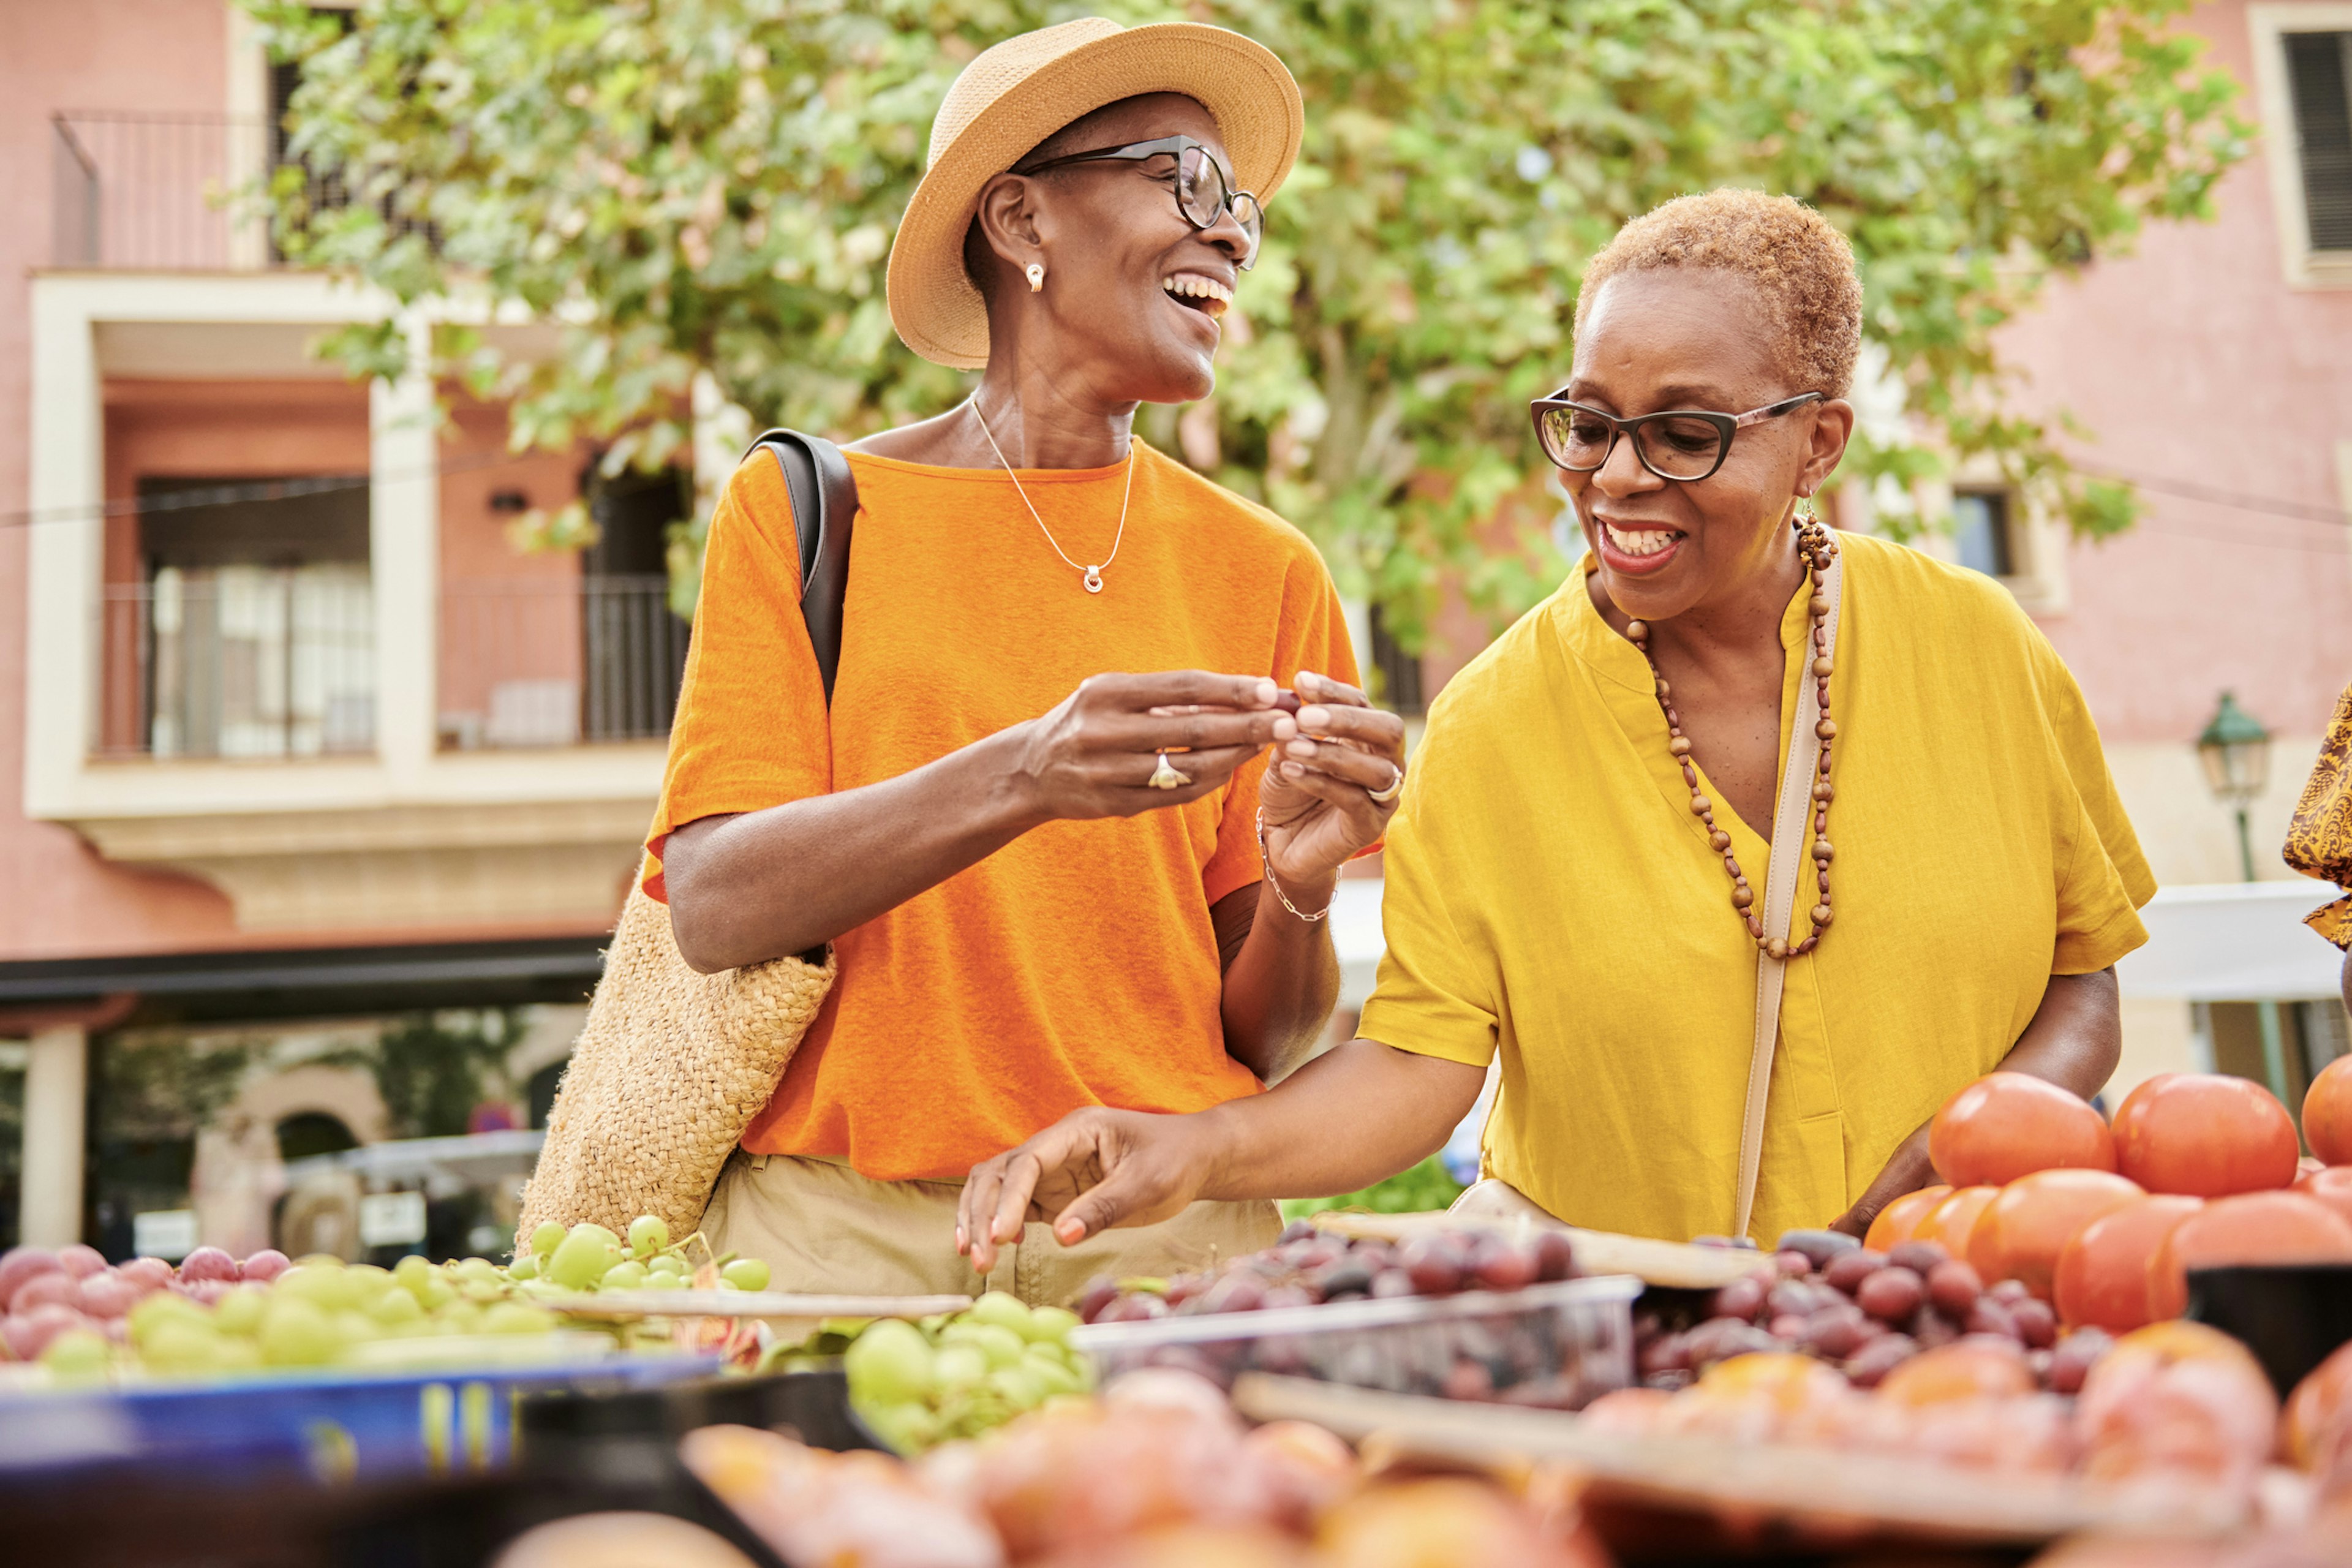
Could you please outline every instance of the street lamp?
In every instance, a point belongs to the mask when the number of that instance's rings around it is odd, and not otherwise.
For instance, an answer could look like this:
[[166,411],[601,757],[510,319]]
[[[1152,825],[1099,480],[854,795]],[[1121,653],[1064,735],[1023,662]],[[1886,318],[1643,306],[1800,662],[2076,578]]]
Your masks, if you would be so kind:
[[[2199,756],[2213,795],[2234,812],[2243,881],[2256,881],[2249,820],[2250,806],[2266,786],[2270,756],[2270,731],[2236,703],[2233,693],[2224,690],[2213,716],[2196,741]],[[2266,1077],[2272,1090],[2284,1105],[2289,1101],[2281,1026],[2275,999],[2263,998],[2255,1003]]]
[[2249,807],[2265,788],[2270,759],[2270,731],[2236,703],[2233,692],[2221,692],[2219,708],[2195,742],[2210,786],[2216,797],[2235,812],[2243,880],[2256,880],[2249,828]]

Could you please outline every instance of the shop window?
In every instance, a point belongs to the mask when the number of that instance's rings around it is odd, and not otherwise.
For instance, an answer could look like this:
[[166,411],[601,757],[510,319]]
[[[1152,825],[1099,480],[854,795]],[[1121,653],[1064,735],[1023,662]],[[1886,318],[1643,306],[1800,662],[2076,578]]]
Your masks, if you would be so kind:
[[278,1122],[274,1131],[280,1159],[289,1163],[308,1158],[343,1152],[358,1146],[358,1140],[343,1120],[327,1112],[307,1111],[288,1116]]
[[1373,698],[1398,714],[1417,715],[1425,711],[1422,659],[1405,649],[1388,628],[1380,605],[1374,602],[1369,612],[1372,693]]
[[2015,576],[2017,557],[2012,536],[2011,497],[2006,490],[1988,489],[1957,489],[1952,498],[1951,527],[1958,557],[1962,565],[1997,578]]
[[2303,0],[2296,4],[2255,4],[2247,8],[2266,164],[2286,282],[2298,289],[2352,289],[2352,0]]

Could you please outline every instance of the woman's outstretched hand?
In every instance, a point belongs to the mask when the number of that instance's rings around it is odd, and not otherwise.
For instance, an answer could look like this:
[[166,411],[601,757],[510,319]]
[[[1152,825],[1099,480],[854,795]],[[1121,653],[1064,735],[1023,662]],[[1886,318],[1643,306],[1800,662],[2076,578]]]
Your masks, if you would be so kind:
[[1076,1110],[1024,1142],[973,1167],[959,1201],[956,1247],[982,1275],[994,1268],[998,1247],[1019,1239],[1032,1219],[1051,1223],[1055,1240],[1067,1247],[1115,1226],[1153,1224],[1173,1217],[1202,1194],[1213,1170],[1214,1155],[1202,1116],[1127,1111],[1097,1107]]
[[1405,728],[1398,716],[1373,708],[1363,691],[1325,676],[1303,671],[1295,678],[1295,689],[1302,704],[1297,718],[1297,733],[1277,742],[1260,787],[1269,864],[1286,885],[1296,888],[1331,877],[1349,858],[1380,840],[1397,803],[1370,798],[1402,781]]
[[[1013,781],[1038,821],[1126,816],[1192,801],[1223,787],[1235,770],[1267,745],[1298,732],[1298,724],[1275,706],[1278,689],[1271,679],[1190,671],[1091,676],[1054,710],[1004,734],[1011,746]],[[1170,766],[1190,782],[1171,788],[1153,788],[1149,783],[1164,753]]]

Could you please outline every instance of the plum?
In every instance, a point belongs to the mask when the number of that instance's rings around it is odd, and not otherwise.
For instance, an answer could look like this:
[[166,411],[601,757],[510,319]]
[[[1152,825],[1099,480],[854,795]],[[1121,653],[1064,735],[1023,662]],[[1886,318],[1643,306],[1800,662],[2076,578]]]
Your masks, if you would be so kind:
[[41,1275],[63,1272],[55,1253],[44,1248],[22,1247],[11,1249],[0,1257],[0,1315],[9,1310],[15,1292],[27,1281]]
[[105,1258],[95,1248],[83,1244],[73,1244],[58,1250],[58,1261],[66,1273],[79,1279],[97,1273],[108,1267]]

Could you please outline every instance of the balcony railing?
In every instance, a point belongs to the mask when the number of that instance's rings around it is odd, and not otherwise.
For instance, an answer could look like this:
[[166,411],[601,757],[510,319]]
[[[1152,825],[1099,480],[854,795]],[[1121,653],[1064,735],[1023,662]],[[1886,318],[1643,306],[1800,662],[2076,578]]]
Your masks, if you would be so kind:
[[374,749],[373,604],[368,570],[363,564],[331,563],[291,566],[163,567],[146,583],[107,585],[100,601],[101,681],[97,750],[101,757],[265,759],[363,753]]
[[662,575],[586,574],[582,576],[458,582],[445,587],[441,631],[440,738],[444,749],[547,746],[665,739],[669,731],[691,627],[668,608],[668,579]]
[[[292,566],[163,567],[147,583],[110,585],[101,592],[99,631],[103,675],[98,699],[96,754],[106,759],[289,759],[370,753],[375,748],[376,662],[373,588],[364,564],[319,563]],[[551,575],[542,580],[467,580],[444,584],[439,627],[440,745],[448,750],[546,747],[666,739],[684,668],[690,625],[669,612],[666,576]]]

